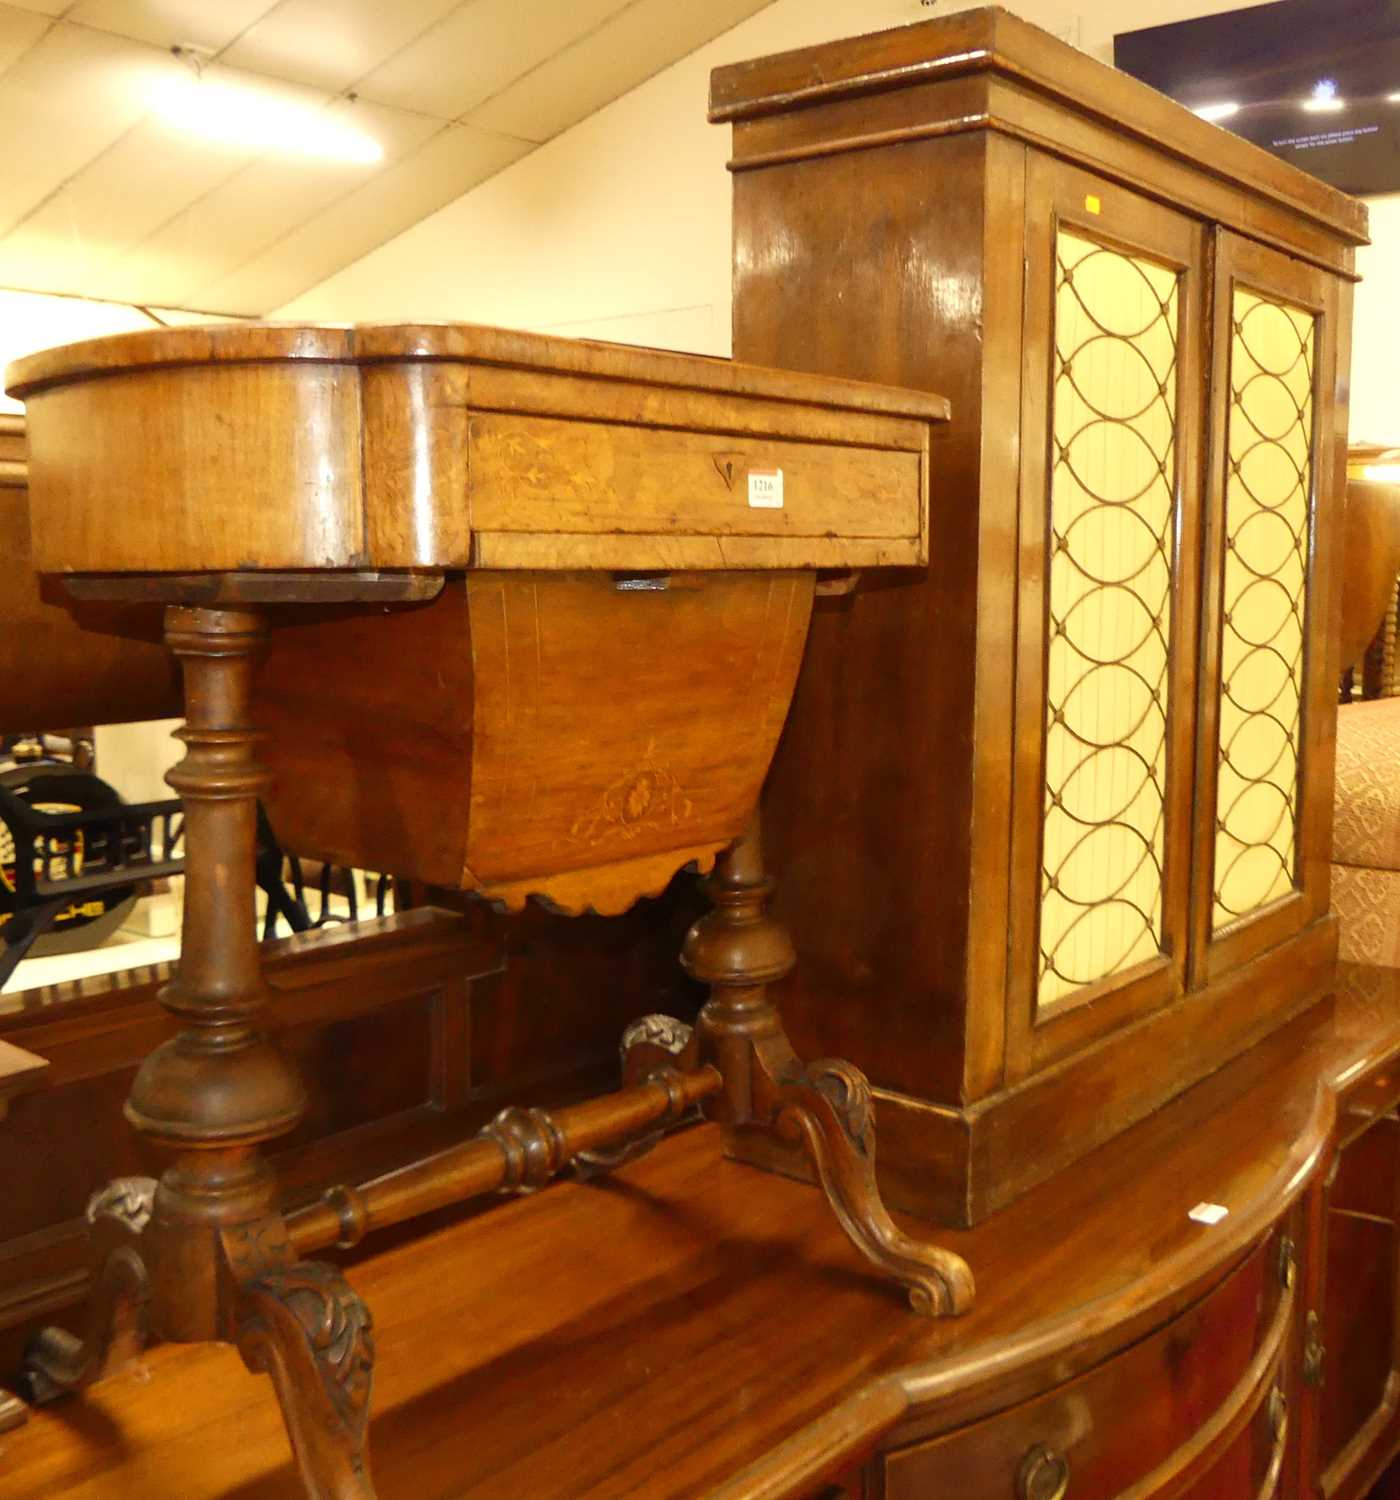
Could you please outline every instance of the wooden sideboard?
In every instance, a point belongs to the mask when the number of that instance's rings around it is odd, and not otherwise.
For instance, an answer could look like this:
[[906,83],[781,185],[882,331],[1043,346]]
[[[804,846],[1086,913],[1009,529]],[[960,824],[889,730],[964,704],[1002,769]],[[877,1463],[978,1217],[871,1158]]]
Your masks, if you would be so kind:
[[[1400,1097],[1400,979],[1390,971],[1345,969],[1334,1006],[1316,1007],[1166,1107],[980,1225],[945,1236],[980,1272],[978,1305],[958,1321],[910,1320],[897,1295],[870,1277],[811,1189],[716,1157],[713,1127],[686,1130],[611,1178],[501,1204],[359,1261],[352,1274],[375,1304],[380,1376],[375,1463],[384,1500],[834,1500],[970,1500],[1189,1496],[1196,1500],[1362,1496],[1399,1442],[1394,1106]],[[6,1500],[113,1500],[133,1494],[200,1500],[277,1500],[295,1486],[277,1414],[228,1349],[167,1346],[88,1393],[82,1406],[41,1410],[0,1448]],[[1189,1217],[1203,1201],[1229,1210],[1213,1225]]]

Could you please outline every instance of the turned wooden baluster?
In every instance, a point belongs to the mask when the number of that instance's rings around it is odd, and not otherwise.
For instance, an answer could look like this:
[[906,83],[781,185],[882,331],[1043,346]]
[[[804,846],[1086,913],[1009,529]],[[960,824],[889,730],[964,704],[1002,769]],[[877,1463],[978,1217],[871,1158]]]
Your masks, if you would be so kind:
[[227,1340],[238,1344],[249,1367],[272,1375],[307,1492],[315,1500],[369,1500],[374,1495],[366,1467],[365,1438],[372,1359],[369,1314],[332,1266],[298,1262],[277,1207],[275,1178],[258,1148],[295,1127],[304,1112],[304,1091],[294,1068],[258,1027],[268,996],[259,961],[254,909],[257,798],[269,779],[258,759],[250,711],[252,669],[267,643],[267,626],[255,610],[171,607],[166,612],[166,641],[184,669],[186,757],[166,778],[185,803],[186,882],[182,948],[177,974],[161,993],[162,1004],[183,1023],[181,1031],[142,1063],[125,1109],[142,1135],[177,1155],[157,1185],[126,1184],[126,1191],[150,1202],[149,1223],[141,1203],[118,1224],[100,1204],[94,1219],[104,1234],[118,1236],[98,1272],[92,1331],[85,1344],[51,1331],[40,1336],[28,1359],[31,1388],[42,1400],[106,1372],[145,1317],[154,1336],[180,1342]]
[[698,1018],[689,1061],[693,1065],[713,1064],[724,1078],[723,1092],[703,1104],[707,1117],[730,1126],[767,1125],[805,1148],[831,1206],[848,1237],[875,1266],[905,1285],[914,1310],[930,1316],[958,1313],[970,1307],[975,1289],[971,1272],[961,1257],[906,1235],[893,1223],[881,1199],[875,1176],[875,1133],[869,1084],[851,1063],[831,1059],[804,1065],[790,1045],[768,988],[793,970],[796,956],[785,928],[768,914],[772,883],[765,875],[757,823],[718,863],[706,886],[715,908],[690,928],[680,960],[688,973],[711,987],[711,995]]

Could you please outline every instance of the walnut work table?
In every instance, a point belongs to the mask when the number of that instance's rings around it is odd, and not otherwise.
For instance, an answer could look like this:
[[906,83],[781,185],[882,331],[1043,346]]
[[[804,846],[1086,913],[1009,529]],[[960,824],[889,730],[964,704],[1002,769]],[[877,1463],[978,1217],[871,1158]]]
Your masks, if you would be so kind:
[[[121,337],[40,353],[10,368],[7,388],[27,401],[33,565],[79,601],[166,605],[166,642],[183,667],[186,757],[168,779],[185,801],[187,878],[182,958],[161,1000],[184,1028],[142,1064],[125,1108],[131,1125],[174,1158],[160,1182],[116,1181],[92,1203],[95,1289],[87,1338],[48,1329],[27,1357],[28,1389],[43,1402],[112,1372],[152,1335],[170,1343],[228,1342],[275,1384],[306,1492],[317,1500],[369,1500],[367,1437],[374,1348],[369,1311],[334,1266],[308,1255],[498,1188],[538,1187],[578,1158],[600,1171],[646,1148],[695,1105],[728,1128],[770,1128],[806,1148],[843,1230],[924,1314],[958,1313],[971,1302],[972,1277],[961,1260],[897,1229],[876,1190],[869,1090],[859,1072],[836,1060],[804,1067],[788,1045],[766,987],[793,968],[793,949],[768,908],[753,809],[793,692],[819,572],[926,562],[930,431],[948,415],[941,397],[693,358],[462,326],[225,326]],[[253,923],[255,817],[262,796],[283,845],[305,854],[460,888],[515,909],[532,894],[567,912],[619,913],[688,866],[710,871],[714,910],[688,934],[682,962],[712,993],[695,1030],[652,1016],[628,1033],[622,1091],[556,1112],[507,1109],[478,1138],[284,1216],[260,1146],[295,1128],[305,1108],[302,1081],[258,1024],[266,999]],[[528,1327],[537,1290],[527,1276],[495,1313]],[[440,1284],[426,1302],[439,1341],[447,1308]],[[561,1264],[578,1255],[572,1229],[550,1251]],[[462,1284],[482,1286],[485,1268],[463,1261]]]
[[[1277,1390],[1289,1304],[1312,1297],[1307,1268],[1295,1277],[1292,1240],[1326,1169],[1338,1118],[1392,1108],[1400,1091],[1400,974],[1345,968],[1336,1007],[1318,1007],[1080,1163],[971,1230],[948,1231],[951,1244],[984,1272],[977,1305],[959,1321],[911,1319],[892,1288],[869,1275],[811,1189],[717,1156],[713,1129],[693,1128],[610,1176],[513,1201],[360,1260],[351,1273],[376,1306],[380,1330],[376,1468],[383,1500],[785,1500],[831,1494],[929,1500],[1065,1493],[1017,1482],[1022,1459],[1058,1446],[1074,1467],[1069,1495],[1182,1495],[1211,1500],[1280,1493],[1276,1433],[1307,1439],[1311,1392],[1289,1386],[1292,1421],[1269,1423],[1253,1392]],[[0,1449],[5,1500],[155,1500],[279,1500],[297,1487],[275,1412],[227,1348],[165,1346],[77,1402],[40,1411]],[[1187,1217],[1200,1199],[1230,1209],[1213,1227]]]

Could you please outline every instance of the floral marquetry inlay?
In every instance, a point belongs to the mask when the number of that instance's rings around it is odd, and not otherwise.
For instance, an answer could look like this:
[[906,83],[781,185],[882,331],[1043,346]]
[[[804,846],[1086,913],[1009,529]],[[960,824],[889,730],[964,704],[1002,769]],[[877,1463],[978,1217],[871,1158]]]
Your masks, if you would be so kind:
[[1217,930],[1288,893],[1295,883],[1312,457],[1315,323],[1314,315],[1237,287],[1233,299],[1221,641],[1221,683],[1213,918]]
[[1165,788],[1175,514],[1178,282],[1176,271],[1062,230],[1057,237],[1049,524],[1044,808],[1038,999],[1043,1005],[1155,956],[1162,948]]

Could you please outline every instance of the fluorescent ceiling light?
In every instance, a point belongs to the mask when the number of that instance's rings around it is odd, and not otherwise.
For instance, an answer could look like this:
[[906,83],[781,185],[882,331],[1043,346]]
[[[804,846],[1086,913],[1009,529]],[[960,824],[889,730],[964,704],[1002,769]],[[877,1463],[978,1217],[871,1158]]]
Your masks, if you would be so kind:
[[1204,105],[1194,108],[1193,113],[1206,121],[1215,122],[1228,118],[1239,112],[1241,106],[1238,102],[1230,101]]
[[1302,107],[1305,111],[1314,113],[1329,112],[1337,112],[1346,108],[1345,101],[1339,97],[1337,84],[1332,79],[1323,79],[1316,84],[1309,98],[1302,101]]
[[326,109],[293,102],[251,86],[224,82],[205,75],[160,80],[150,99],[157,115],[176,127],[237,149],[306,156],[350,164],[368,165],[382,161],[385,152],[379,142]]

